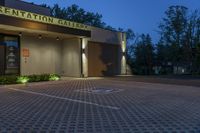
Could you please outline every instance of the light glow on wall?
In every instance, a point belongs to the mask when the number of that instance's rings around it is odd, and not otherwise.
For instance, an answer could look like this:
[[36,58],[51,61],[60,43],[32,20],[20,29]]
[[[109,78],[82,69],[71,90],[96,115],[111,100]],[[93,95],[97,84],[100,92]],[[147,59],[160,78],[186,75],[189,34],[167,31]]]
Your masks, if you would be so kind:
[[84,77],[88,77],[88,61],[87,57],[88,53],[87,52],[88,38],[82,38],[82,61],[83,73]]
[[122,42],[121,47],[122,53],[121,66],[121,74],[124,75],[128,73],[126,72],[127,70],[126,69],[127,65],[126,67],[127,63],[126,65],[126,33],[122,33]]
[[124,41],[122,41],[122,52],[125,53],[126,51],[126,42]]

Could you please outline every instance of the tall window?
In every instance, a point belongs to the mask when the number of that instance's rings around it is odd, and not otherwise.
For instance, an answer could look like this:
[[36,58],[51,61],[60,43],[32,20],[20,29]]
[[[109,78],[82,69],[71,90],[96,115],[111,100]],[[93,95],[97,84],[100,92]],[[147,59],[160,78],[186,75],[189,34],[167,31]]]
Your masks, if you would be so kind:
[[19,50],[20,52],[19,45],[19,38],[15,36],[1,35],[0,36],[0,75],[6,75],[19,74],[19,61],[20,57]]

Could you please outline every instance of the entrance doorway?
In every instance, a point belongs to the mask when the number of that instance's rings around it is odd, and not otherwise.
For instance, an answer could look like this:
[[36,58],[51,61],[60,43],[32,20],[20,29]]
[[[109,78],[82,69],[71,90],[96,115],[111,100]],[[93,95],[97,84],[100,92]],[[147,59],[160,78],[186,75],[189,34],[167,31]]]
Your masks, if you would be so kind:
[[20,59],[20,54],[19,41],[19,37],[17,36],[4,35],[0,35],[0,75],[15,75],[19,74],[19,69],[20,63],[19,65]]

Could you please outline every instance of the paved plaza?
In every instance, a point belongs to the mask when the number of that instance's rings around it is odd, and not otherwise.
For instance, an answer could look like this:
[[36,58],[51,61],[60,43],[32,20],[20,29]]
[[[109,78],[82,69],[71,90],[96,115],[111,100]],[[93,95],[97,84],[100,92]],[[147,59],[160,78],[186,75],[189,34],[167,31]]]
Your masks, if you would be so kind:
[[61,81],[53,82],[33,83],[25,86],[21,85],[17,86],[0,86],[0,133],[16,133],[20,132],[29,133],[45,132],[60,133],[173,133],[200,133],[200,88],[196,84],[195,86],[175,84],[153,83],[142,82],[129,79],[122,78],[99,78],[77,79],[72,79],[68,78]]

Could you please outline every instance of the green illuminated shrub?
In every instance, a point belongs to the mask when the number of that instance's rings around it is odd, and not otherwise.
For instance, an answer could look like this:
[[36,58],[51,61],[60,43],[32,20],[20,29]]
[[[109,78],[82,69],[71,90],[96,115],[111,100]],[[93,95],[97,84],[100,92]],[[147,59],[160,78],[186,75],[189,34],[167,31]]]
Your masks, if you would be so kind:
[[50,74],[49,76],[49,80],[52,81],[58,81],[60,78],[60,76],[56,74]]
[[15,76],[17,75],[9,76],[0,76],[0,85],[11,84],[25,84],[29,82],[34,82],[49,81],[56,81],[60,79],[60,76],[56,74],[43,74],[41,75],[37,75],[21,76]]
[[16,82],[21,84],[25,84],[29,81],[29,77],[27,76],[19,76],[18,78],[17,76],[17,81]]
[[9,84],[16,84],[17,82],[16,83],[17,79],[17,76],[0,76],[0,85]]

